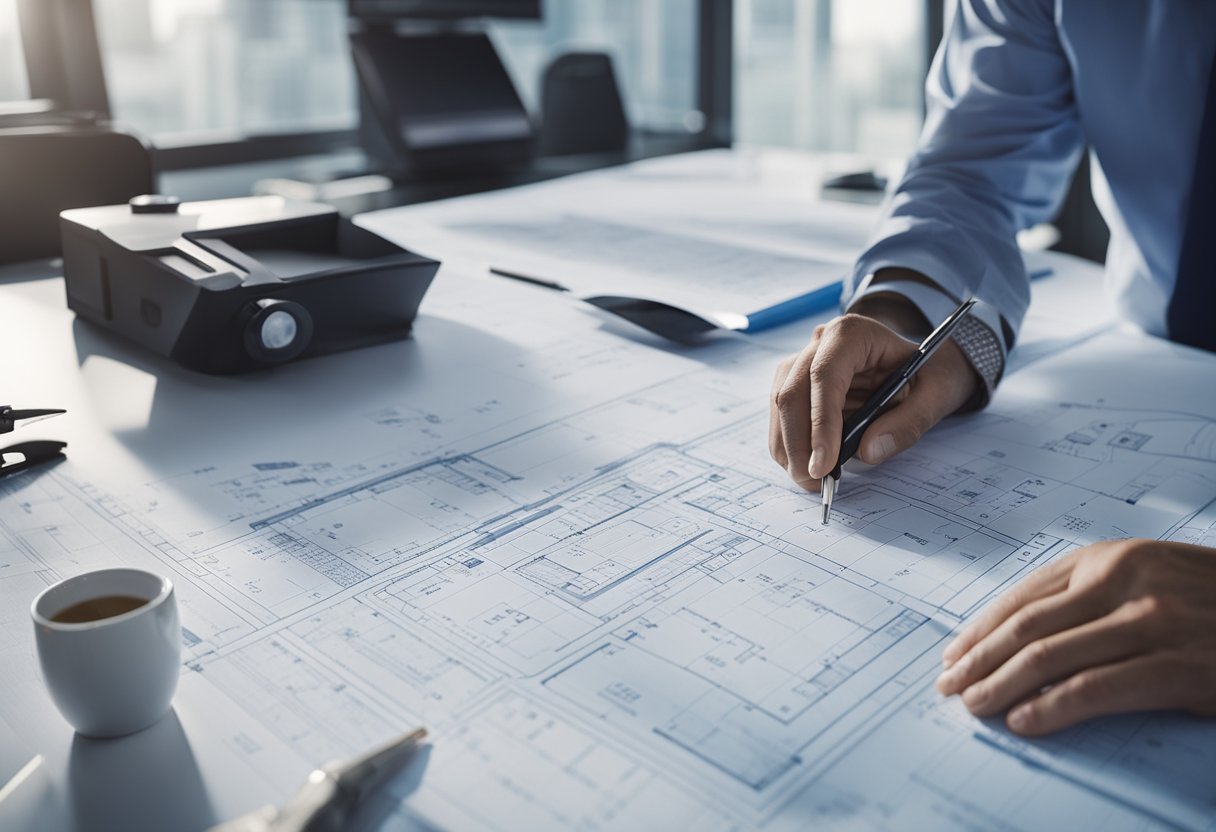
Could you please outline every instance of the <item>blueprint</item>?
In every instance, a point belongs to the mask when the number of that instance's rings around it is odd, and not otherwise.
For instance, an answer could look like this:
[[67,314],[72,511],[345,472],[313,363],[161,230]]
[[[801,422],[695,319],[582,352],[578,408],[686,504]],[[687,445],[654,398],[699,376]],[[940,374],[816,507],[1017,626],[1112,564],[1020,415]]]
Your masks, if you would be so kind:
[[940,698],[932,688],[944,642],[959,623],[1029,571],[1080,545],[1111,537],[1141,536],[1216,543],[1216,420],[1208,414],[1008,396],[981,415],[947,422],[914,449],[880,468],[848,470],[832,525],[819,525],[816,499],[790,487],[766,455],[766,416],[753,389],[770,355],[743,355],[716,366],[618,388],[523,430],[486,413],[483,424],[454,425],[440,415],[399,404],[357,416],[375,428],[411,437],[396,452],[348,463],[311,457],[220,462],[116,497],[77,479],[71,467],[3,486],[0,517],[0,582],[7,598],[28,595],[58,576],[121,560],[173,573],[182,602],[186,690],[211,710],[228,755],[260,770],[287,769],[361,750],[417,723],[429,726],[435,744],[419,789],[400,804],[394,823],[465,829],[793,829],[820,822],[855,828],[1029,829],[1076,824],[1114,829],[1211,828],[1216,812],[1216,724],[1172,713],[1100,720],[1046,740],[1026,742]]
[[[174,709],[216,820],[288,798],[316,764],[357,753],[423,724],[431,735],[412,780],[389,787],[386,829],[531,830],[1055,829],[1063,828],[1216,830],[1216,722],[1168,712],[1097,720],[1047,739],[1022,740],[934,691],[942,648],[965,621],[1032,570],[1094,540],[1140,536],[1216,546],[1216,367],[1210,357],[1111,327],[1094,302],[1098,268],[1037,282],[1015,369],[988,410],[943,422],[913,449],[877,468],[847,467],[830,526],[820,524],[818,498],[793,487],[768,456],[766,407],[774,365],[806,340],[805,326],[665,350],[558,294],[448,265],[437,276],[409,341],[290,365],[260,376],[202,379],[91,338],[62,308],[62,286],[29,286],[0,305],[0,340],[17,327],[44,362],[7,368],[5,380],[41,405],[40,378],[80,380],[80,388],[48,385],[44,402],[70,409],[49,435],[70,441],[68,463],[0,483],[0,771],[17,771],[36,751],[63,762],[71,738],[39,679],[27,606],[49,583],[86,570],[130,564],[172,576],[182,612],[183,668]],[[746,156],[696,155],[621,170],[631,188],[593,180],[575,217],[594,245],[606,219],[628,210],[631,233],[713,254],[728,272],[732,249],[765,247],[782,281],[814,259],[838,265],[858,246],[865,215],[822,211],[796,168],[768,171],[784,196],[777,204],[750,196],[741,184],[763,175]],[[540,208],[566,210],[558,188],[540,190]]]

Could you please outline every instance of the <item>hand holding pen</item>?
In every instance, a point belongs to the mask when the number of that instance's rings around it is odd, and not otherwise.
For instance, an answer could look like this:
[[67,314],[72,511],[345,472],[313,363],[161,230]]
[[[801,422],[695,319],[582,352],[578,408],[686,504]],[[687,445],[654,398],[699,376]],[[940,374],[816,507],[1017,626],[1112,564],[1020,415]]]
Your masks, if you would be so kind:
[[842,472],[842,465],[855,455],[865,431],[877,420],[884,410],[925,365],[933,355],[946,341],[974,305],[974,300],[966,300],[920,344],[913,355],[900,367],[890,374],[859,408],[845,420],[835,465],[821,480],[822,505],[822,524],[828,524],[837,486]]
[[[847,314],[817,328],[808,346],[778,366],[770,409],[770,453],[796,483],[811,491],[819,491],[824,478],[852,454],[871,464],[882,462],[914,444],[932,426],[967,403],[982,382],[960,349],[944,335],[934,339],[936,352],[925,353],[921,346],[898,335],[895,326],[905,323],[880,306],[867,309],[866,314]],[[847,414],[855,414],[876,396],[886,401],[849,425],[850,445],[841,459]],[[921,356],[915,372],[896,384],[894,391],[884,390],[917,356]],[[962,320],[957,309],[949,320]]]

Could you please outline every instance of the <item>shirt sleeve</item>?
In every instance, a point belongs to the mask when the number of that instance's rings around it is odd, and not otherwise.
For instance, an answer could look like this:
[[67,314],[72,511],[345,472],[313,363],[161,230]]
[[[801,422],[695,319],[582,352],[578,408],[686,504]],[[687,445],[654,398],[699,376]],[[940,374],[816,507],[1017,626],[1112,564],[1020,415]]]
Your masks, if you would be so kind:
[[[926,85],[928,112],[919,145],[889,202],[870,246],[860,257],[845,286],[846,309],[870,292],[893,291],[910,299],[933,324],[942,319],[941,310],[971,296],[979,301],[973,314],[992,334],[999,357],[996,373],[980,371],[989,393],[998,380],[1029,303],[1029,282],[1015,236],[1019,230],[1055,217],[1082,152],[1083,140],[1074,97],[1070,65],[1056,27],[1053,0],[958,0],[948,29],[933,62]],[[917,271],[938,284],[936,303],[923,293],[917,298],[903,288],[865,279],[877,271],[891,266]],[[992,343],[973,349],[991,366]],[[984,333],[977,331],[971,340],[978,345]],[[974,365],[978,360],[964,349]]]

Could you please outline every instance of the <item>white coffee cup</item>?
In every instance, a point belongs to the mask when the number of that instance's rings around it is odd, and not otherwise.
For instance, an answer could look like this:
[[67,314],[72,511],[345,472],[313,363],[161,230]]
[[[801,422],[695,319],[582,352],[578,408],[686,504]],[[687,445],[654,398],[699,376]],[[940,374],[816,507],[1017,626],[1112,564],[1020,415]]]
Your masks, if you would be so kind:
[[[168,711],[180,672],[181,632],[173,583],[167,578],[138,569],[120,568],[96,571],[69,578],[44,590],[31,604],[41,668],[52,699],[64,717],[83,735],[94,737],[114,737],[136,732],[160,720]],[[122,614],[76,623],[53,620],[75,605],[107,596],[126,596],[144,600],[143,604]]]

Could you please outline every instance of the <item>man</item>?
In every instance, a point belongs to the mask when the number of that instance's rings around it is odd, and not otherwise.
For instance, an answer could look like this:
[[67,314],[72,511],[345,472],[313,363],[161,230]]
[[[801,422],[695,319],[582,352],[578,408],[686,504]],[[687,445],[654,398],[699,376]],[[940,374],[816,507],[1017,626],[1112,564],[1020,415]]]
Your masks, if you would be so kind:
[[[924,133],[872,246],[862,255],[846,290],[848,314],[817,329],[807,347],[777,368],[769,440],[773,457],[802,486],[815,491],[838,453],[843,417],[913,351],[913,344],[967,296],[980,300],[966,322],[910,384],[900,402],[868,428],[859,451],[864,462],[879,463],[907,448],[946,415],[983,406],[1000,380],[1006,357],[1029,301],[1029,285],[1015,240],[1017,230],[1053,217],[1086,142],[1092,149],[1096,198],[1112,231],[1106,274],[1123,314],[1150,332],[1213,351],[1216,343],[1216,3],[1200,0],[959,0],[927,84],[930,106]],[[1100,714],[1165,707],[1216,716],[1216,549],[1157,541],[1116,541],[1084,547],[1035,572],[986,610],[947,647],[938,687],[981,717],[1006,711],[1009,729],[1028,736],[1047,733]]]

